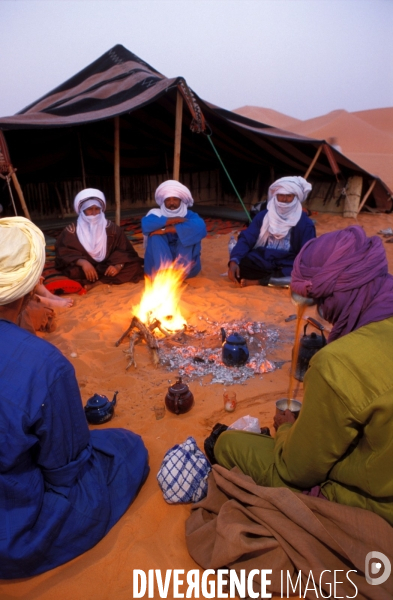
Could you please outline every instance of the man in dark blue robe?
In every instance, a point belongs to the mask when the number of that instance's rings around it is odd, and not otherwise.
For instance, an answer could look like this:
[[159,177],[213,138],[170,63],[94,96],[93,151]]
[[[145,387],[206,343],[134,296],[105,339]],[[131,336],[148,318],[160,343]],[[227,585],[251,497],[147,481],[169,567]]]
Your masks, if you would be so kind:
[[256,215],[246,230],[240,233],[238,241],[232,250],[230,256],[228,275],[233,282],[238,281],[242,286],[257,285],[267,285],[272,278],[290,278],[295,258],[305,243],[316,236],[314,223],[302,209],[301,203],[304,202],[312,187],[303,177],[294,177],[284,177],[276,181],[269,187],[267,208]]
[[54,346],[22,329],[14,323],[41,274],[45,258],[43,234],[29,221],[21,217],[0,219],[0,433],[2,442],[0,446],[0,579],[29,577],[44,572],[66,562],[88,550],[104,537],[125,512],[145,480],[149,471],[147,450],[139,436],[125,429],[110,429],[89,431],[73,366]]

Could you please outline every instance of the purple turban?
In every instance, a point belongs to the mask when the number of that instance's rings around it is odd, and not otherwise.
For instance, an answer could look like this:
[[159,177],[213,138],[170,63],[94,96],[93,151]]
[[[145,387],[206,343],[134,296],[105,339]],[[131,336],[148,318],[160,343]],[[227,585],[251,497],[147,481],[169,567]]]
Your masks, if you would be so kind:
[[334,325],[329,338],[329,342],[372,322],[380,321],[393,316],[393,276],[389,274],[386,254],[381,239],[376,236],[368,237],[360,226],[351,226],[345,229],[325,234],[306,243],[296,258],[292,273],[291,290],[301,296],[314,298],[319,306],[325,319]]

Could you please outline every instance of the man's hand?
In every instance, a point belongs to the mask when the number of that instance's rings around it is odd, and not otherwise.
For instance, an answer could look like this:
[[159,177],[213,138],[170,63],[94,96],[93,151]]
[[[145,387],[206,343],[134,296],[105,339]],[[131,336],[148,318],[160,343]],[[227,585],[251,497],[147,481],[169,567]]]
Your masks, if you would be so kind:
[[96,270],[92,264],[87,260],[84,259],[80,259],[75,263],[82,268],[88,281],[93,283],[98,280],[98,275]]
[[238,283],[240,282],[240,268],[238,264],[234,261],[230,261],[228,269],[228,275],[229,279],[233,282]]
[[174,225],[185,222],[187,220],[184,218],[178,217],[175,217],[171,218],[167,218],[166,225],[166,227],[172,225]]
[[117,275],[120,272],[124,265],[123,264],[119,264],[117,265],[112,265],[107,268],[105,272],[105,275],[108,276],[113,277]]
[[295,418],[294,413],[288,409],[283,412],[279,413],[274,416],[274,427],[276,430],[280,427],[279,426],[285,423],[293,423],[295,422]]
[[150,233],[150,236],[155,235],[164,235],[168,233],[176,233],[176,230],[174,225],[166,225],[164,228],[160,229],[157,230]]

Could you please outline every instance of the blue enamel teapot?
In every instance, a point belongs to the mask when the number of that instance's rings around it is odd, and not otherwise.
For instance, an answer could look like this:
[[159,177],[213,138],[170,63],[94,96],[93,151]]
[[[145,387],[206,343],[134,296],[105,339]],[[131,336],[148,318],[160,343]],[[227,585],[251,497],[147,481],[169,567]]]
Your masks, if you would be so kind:
[[241,335],[235,332],[227,337],[225,330],[221,327],[222,345],[222,357],[223,363],[227,366],[243,366],[248,360],[249,356],[249,352],[246,341]]
[[116,391],[111,402],[106,396],[95,393],[91,398],[89,398],[84,408],[85,414],[88,422],[95,425],[104,423],[110,420],[114,413],[114,408],[116,404],[116,400],[118,391]]

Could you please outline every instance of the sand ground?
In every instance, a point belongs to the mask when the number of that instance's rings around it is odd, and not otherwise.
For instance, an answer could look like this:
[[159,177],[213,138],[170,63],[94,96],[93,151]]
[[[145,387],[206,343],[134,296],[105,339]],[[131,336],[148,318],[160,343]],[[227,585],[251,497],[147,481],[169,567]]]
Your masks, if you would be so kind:
[[[0,583],[0,599],[18,598],[32,600],[124,600],[132,598],[132,569],[140,569],[146,572],[150,569],[193,569],[198,568],[187,552],[185,541],[185,522],[190,512],[190,505],[167,505],[155,479],[165,451],[192,435],[201,449],[215,422],[229,423],[246,414],[259,417],[261,426],[271,426],[275,400],[287,395],[291,354],[295,330],[295,321],[285,322],[286,318],[297,311],[287,290],[261,287],[240,288],[221,275],[226,269],[229,233],[205,239],[203,243],[202,272],[187,283],[181,301],[181,308],[188,323],[198,327],[205,318],[218,322],[244,319],[261,322],[279,331],[278,342],[269,359],[284,362],[280,369],[248,379],[244,384],[235,384],[229,389],[236,392],[238,403],[235,413],[226,413],[223,408],[223,384],[209,384],[209,375],[202,380],[187,382],[195,398],[195,406],[186,414],[177,416],[168,412],[162,420],[156,420],[152,407],[158,400],[163,401],[169,385],[175,383],[177,374],[161,366],[153,368],[147,346],[138,346],[136,350],[137,368],[125,369],[127,361],[123,351],[127,346],[114,347],[115,342],[129,325],[133,306],[138,305],[145,283],[115,287],[98,286],[84,296],[74,296],[74,307],[58,311],[57,328],[52,334],[39,334],[60,349],[74,365],[80,386],[83,403],[96,392],[112,397],[115,390],[119,391],[117,408],[113,420],[99,427],[125,427],[141,435],[149,451],[151,471],[146,483],[124,516],[102,541],[87,553],[60,567],[34,578]],[[393,214],[376,215],[364,213],[356,221],[329,214],[314,214],[318,235],[356,223],[362,225],[368,235],[376,235],[379,230],[393,226]],[[385,243],[390,271],[393,274],[393,244]],[[298,384],[297,397],[302,398],[302,384]],[[305,314],[316,316],[313,308]]]

